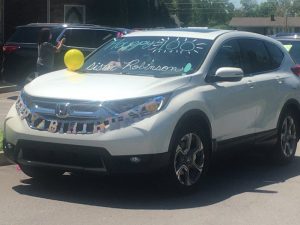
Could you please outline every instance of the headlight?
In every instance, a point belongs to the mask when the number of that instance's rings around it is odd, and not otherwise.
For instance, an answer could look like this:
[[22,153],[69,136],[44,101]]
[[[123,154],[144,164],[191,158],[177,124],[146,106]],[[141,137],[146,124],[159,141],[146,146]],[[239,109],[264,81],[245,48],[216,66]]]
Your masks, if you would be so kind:
[[170,94],[166,94],[162,95],[156,96],[151,97],[135,99],[132,99],[124,101],[120,101],[104,102],[102,106],[111,111],[115,114],[124,115],[124,113],[126,117],[127,113],[130,117],[130,115],[140,117],[148,116],[154,114],[159,111],[165,106],[168,101]]
[[30,112],[29,107],[28,109],[28,104],[30,104],[29,99],[27,98],[25,93],[23,92],[25,91],[21,91],[21,92],[16,102],[15,106],[18,114],[21,118],[22,119],[23,119],[29,116]]

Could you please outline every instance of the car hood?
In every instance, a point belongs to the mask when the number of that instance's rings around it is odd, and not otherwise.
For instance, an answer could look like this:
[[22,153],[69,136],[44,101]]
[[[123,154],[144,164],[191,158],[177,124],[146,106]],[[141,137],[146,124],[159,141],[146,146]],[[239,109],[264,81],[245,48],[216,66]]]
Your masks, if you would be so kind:
[[59,99],[80,100],[102,101],[123,99],[157,95],[174,91],[174,90],[183,86],[189,82],[189,77],[185,76],[180,76],[163,78],[159,78],[147,76],[119,75],[121,74],[94,74],[73,72],[66,70],[61,70],[40,76],[24,87],[24,91],[28,94],[35,97]]

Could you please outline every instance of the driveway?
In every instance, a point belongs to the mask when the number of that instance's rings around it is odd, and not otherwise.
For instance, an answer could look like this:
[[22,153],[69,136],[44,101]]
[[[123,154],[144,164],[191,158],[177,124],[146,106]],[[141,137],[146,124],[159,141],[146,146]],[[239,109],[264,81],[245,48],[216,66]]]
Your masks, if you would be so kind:
[[20,225],[49,224],[65,224],[80,225],[84,224],[123,225],[180,225],[184,224],[191,225],[195,224],[214,225],[251,225],[255,224],[264,225],[298,225],[300,220],[300,156],[298,151],[297,157],[289,166],[275,166],[260,154],[248,153],[224,158],[216,164],[199,190],[188,194],[177,192],[160,175],[136,176],[124,176],[109,178],[72,176],[67,174],[58,179],[41,182],[29,178],[13,166],[0,167],[0,219],[0,225],[16,224]]

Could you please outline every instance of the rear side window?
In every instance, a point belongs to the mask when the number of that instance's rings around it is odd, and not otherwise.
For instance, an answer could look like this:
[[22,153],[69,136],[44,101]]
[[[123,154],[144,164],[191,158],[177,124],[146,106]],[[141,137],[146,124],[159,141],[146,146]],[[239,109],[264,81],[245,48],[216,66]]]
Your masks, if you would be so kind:
[[286,48],[289,52],[292,58],[295,62],[297,64],[299,64],[300,62],[300,41],[288,40],[283,40],[279,41],[282,42],[282,43]]
[[241,49],[242,57],[242,68],[245,74],[246,75],[257,74],[273,70],[272,67],[271,60],[268,52],[263,41],[259,40],[251,39],[240,39],[239,41]]
[[214,59],[210,72],[211,75],[215,75],[216,72],[219,68],[224,67],[234,67],[241,68],[240,59],[240,49],[237,41],[235,40],[231,40],[222,44],[215,58]]
[[[8,39],[8,42],[25,43],[37,43],[39,32],[43,27],[18,27],[14,34]],[[63,28],[53,28],[55,29],[51,29],[52,36],[52,40],[51,41],[55,42],[56,39],[59,34],[61,33],[62,29]]]
[[103,30],[77,29],[69,29],[63,34],[66,39],[65,45],[70,46],[78,47],[97,48],[109,40],[116,36],[116,33],[112,31]]
[[265,44],[270,55],[271,62],[271,66],[273,70],[278,69],[280,67],[283,60],[284,56],[283,52],[281,51],[279,47],[278,47],[274,44],[273,43],[265,42]]
[[39,27],[19,27],[15,32],[8,40],[8,42],[26,43],[37,43],[39,30],[42,29]]

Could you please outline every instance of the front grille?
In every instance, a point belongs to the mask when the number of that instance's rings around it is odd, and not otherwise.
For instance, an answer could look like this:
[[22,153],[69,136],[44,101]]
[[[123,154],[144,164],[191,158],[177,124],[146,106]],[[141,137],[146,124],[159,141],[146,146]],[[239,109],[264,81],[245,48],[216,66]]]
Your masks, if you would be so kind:
[[[102,107],[100,102],[82,101],[76,101],[72,100],[68,101],[56,99],[48,99],[31,97],[25,96],[20,101],[25,101],[20,104],[27,106],[29,112],[24,116],[29,126],[33,129],[52,132],[53,133],[60,132],[58,133],[79,134],[88,134],[104,132],[110,125],[112,129],[116,122],[115,113],[104,107]],[[117,121],[123,120],[121,119]]]
[[50,143],[34,142],[28,141],[24,141],[19,143],[18,147],[21,149],[22,153],[21,160],[29,162],[38,163],[42,163],[54,165],[63,165],[64,167],[77,168],[100,169],[104,169],[105,167],[103,160],[104,156],[104,150],[98,148],[79,146],[59,144]]
[[30,97],[23,92],[16,102],[16,109],[21,119],[25,119],[27,122],[30,128],[43,131],[48,131],[54,133],[83,134],[105,133],[105,132],[122,128],[127,127],[148,117],[155,113],[157,108],[161,103],[162,100],[158,101],[157,98],[150,100],[144,104],[135,106],[134,108],[123,111],[126,109],[120,110],[123,112],[115,112],[117,107],[113,107],[113,104],[89,101],[79,101],[71,100],[69,101],[57,99],[50,99]]
[[26,104],[29,108],[33,115],[35,113],[45,117],[50,117],[57,116],[58,110],[58,106],[66,107],[68,118],[72,120],[82,119],[89,120],[93,120],[110,116],[112,116],[113,112],[109,112],[108,108],[101,107],[101,102],[83,101],[72,101],[47,99],[35,98],[31,98],[30,104]]

